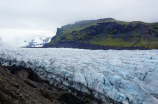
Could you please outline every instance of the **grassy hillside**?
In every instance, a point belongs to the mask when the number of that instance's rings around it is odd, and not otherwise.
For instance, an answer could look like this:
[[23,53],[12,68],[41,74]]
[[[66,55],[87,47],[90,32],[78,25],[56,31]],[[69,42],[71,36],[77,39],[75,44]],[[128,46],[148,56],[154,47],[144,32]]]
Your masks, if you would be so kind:
[[121,48],[122,47],[143,47],[151,49],[157,49],[158,47],[158,23],[146,23],[138,21],[131,22],[127,22],[115,20],[111,18],[104,18],[106,19],[90,20],[80,21],[73,24],[69,24],[57,29],[57,31],[56,36],[54,36],[49,44],[55,44],[60,41],[61,42],[62,41],[66,42],[67,41],[76,41],[86,43],[96,44],[106,46],[117,46]]

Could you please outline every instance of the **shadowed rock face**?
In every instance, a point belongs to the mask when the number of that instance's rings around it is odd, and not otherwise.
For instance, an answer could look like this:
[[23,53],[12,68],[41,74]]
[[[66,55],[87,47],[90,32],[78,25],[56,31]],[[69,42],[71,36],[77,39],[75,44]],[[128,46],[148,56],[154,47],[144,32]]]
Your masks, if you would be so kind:
[[48,84],[48,81],[44,80],[41,79],[37,74],[32,71],[32,69],[28,68],[20,67],[22,66],[18,67],[14,65],[13,66],[9,67],[11,66],[6,66],[7,69],[13,74],[21,78],[22,79],[29,79],[36,82],[43,83],[43,82]]
[[91,101],[89,100],[85,100],[78,102],[78,99],[80,98],[75,97],[70,93],[64,93],[64,94],[60,96],[60,99],[66,103],[69,104],[91,104]]
[[[60,90],[58,90],[52,86],[46,83],[44,83],[48,81],[44,81],[38,78],[37,77],[37,76],[23,68],[23,69],[16,67],[16,70],[14,65],[14,67],[7,67],[8,69],[7,69],[2,66],[0,66],[0,104],[91,104],[93,103],[89,100],[82,100],[68,92]],[[32,78],[34,79],[36,79],[36,82],[32,81]],[[14,75],[9,72],[9,70],[13,73],[14,73]],[[32,76],[30,79],[26,79],[30,77],[28,76]],[[33,77],[33,75],[34,76],[36,77],[34,78]],[[14,70],[11,70],[12,69]]]

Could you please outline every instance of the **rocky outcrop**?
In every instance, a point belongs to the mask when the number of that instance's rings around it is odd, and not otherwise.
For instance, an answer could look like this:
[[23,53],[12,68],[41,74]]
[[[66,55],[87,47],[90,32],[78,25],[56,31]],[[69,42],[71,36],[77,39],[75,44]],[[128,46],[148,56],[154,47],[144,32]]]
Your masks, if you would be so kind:
[[16,77],[8,72],[8,70],[5,70],[7,69],[1,67],[0,70],[0,80],[1,78],[0,83],[0,102],[3,104],[51,104],[51,101],[48,100],[41,96],[40,92],[38,91],[39,89],[32,88],[32,87],[28,85],[22,80],[17,77]]
[[[61,90],[57,89],[50,85],[46,83],[48,81],[39,80],[39,79],[34,73],[30,73],[30,71],[25,69],[23,69],[16,67],[8,67],[8,69],[7,69],[2,66],[0,66],[0,104],[91,104],[93,103],[89,100],[82,100],[77,97],[66,91]],[[32,81],[32,78],[34,76],[35,77],[33,80],[35,81]],[[14,68],[13,69],[13,70],[10,69]],[[18,68],[17,69],[17,70],[14,69]],[[12,73],[14,74],[11,74]],[[31,79],[28,79],[29,78]]]

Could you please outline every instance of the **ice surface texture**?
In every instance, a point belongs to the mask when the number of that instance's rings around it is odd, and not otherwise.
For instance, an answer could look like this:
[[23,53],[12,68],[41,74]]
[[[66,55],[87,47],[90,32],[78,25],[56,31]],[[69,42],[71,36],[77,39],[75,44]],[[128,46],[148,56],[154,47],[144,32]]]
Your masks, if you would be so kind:
[[27,49],[29,48],[8,49],[1,46],[0,53],[0,63],[7,66],[15,65],[18,66],[22,66],[28,68],[32,68],[40,77],[44,79],[49,79],[50,83],[54,85],[64,89],[73,88],[82,92],[93,95],[97,98],[105,102],[108,97],[116,101],[121,102],[125,104],[158,104],[158,50],[98,50],[89,50],[79,49],[57,48],[43,48]]

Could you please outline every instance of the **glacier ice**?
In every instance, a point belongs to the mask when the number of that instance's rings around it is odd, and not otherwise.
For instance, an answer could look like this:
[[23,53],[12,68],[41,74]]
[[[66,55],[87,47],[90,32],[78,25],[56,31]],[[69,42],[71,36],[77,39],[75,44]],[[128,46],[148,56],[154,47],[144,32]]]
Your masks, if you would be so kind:
[[9,49],[4,47],[0,47],[0,63],[6,66],[13,66],[11,65],[22,66],[28,68],[32,68],[41,78],[49,80],[49,82],[55,86],[65,89],[72,88],[88,94],[93,94],[97,98],[105,102],[107,97],[119,102],[126,104],[130,103],[131,104],[158,104],[158,50],[98,50],[89,50],[79,49],[57,48],[35,48],[31,49],[27,48],[21,48]]

